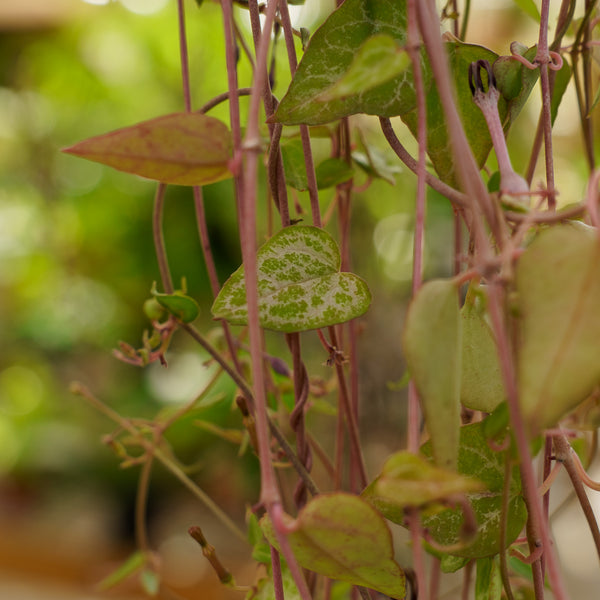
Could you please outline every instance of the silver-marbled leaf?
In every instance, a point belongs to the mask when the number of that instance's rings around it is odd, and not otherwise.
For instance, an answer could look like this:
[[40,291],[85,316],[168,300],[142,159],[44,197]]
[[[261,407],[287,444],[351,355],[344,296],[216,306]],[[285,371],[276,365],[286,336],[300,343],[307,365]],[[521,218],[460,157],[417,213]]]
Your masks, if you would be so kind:
[[[340,255],[336,243],[326,231],[313,226],[296,226],[283,229],[275,235],[258,250],[257,259],[260,325],[265,328],[288,333],[319,328],[347,321],[363,314],[369,307],[371,296],[367,285],[361,278],[352,273],[340,271]],[[247,324],[248,316],[243,265],[228,280],[215,300],[212,309],[213,315],[237,325]]]

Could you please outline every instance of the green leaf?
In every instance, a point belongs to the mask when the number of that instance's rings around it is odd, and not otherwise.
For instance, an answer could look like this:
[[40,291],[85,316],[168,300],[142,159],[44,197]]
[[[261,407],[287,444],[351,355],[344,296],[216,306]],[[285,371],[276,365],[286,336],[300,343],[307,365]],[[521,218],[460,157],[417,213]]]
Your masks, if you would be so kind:
[[199,313],[199,307],[196,301],[189,296],[177,291],[172,294],[159,293],[153,290],[152,293],[157,302],[166,310],[184,322],[191,322],[196,319]]
[[[365,282],[353,273],[339,272],[340,256],[338,248],[332,237],[322,229],[309,226],[294,226],[283,229],[275,235],[258,250],[257,258],[260,323],[262,327],[278,331],[291,332],[315,329],[347,321],[363,314],[368,309],[371,298],[369,290]],[[212,312],[215,318],[222,318],[237,326],[247,324],[247,307],[243,264],[226,282],[214,302]]]
[[[272,573],[269,569],[269,575],[260,579],[256,586],[252,587],[246,596],[246,600],[277,600],[274,589]],[[293,578],[286,564],[282,560],[281,567],[282,582],[285,600],[301,600],[300,594]]]
[[[498,104],[500,116],[506,132],[520,112],[539,76],[539,69],[532,70],[527,68],[520,62],[509,56],[500,56],[493,65],[493,70],[498,88],[501,93],[501,97]],[[529,61],[533,61],[537,53],[537,47],[533,46],[529,48],[523,47],[519,53]]]
[[502,595],[502,585],[498,557],[485,557],[477,560],[476,565],[475,600],[500,600]]
[[471,409],[491,413],[505,398],[504,385],[500,368],[494,336],[485,318],[484,309],[476,302],[476,294],[470,289],[461,311],[462,329],[462,364],[461,387],[461,401],[463,405]]
[[455,468],[457,461],[460,419],[461,345],[461,322],[458,304],[457,284],[451,280],[434,280],[423,285],[409,306],[403,338],[403,346],[407,365],[419,392],[428,431],[433,444],[433,452],[437,466],[449,469]]
[[144,569],[140,574],[140,582],[145,592],[150,596],[155,596],[158,594],[160,587],[160,578],[158,574],[154,571],[149,569]]
[[538,8],[533,0],[513,0],[516,5],[525,13],[535,20],[538,24],[540,22],[541,16]]
[[[457,105],[462,122],[469,125],[465,129],[469,143],[478,164],[483,165],[492,147],[491,140],[483,115],[478,107],[474,104],[468,82],[468,71],[470,63],[483,58],[492,64],[498,55],[487,49],[479,46],[454,41],[445,45],[456,91]],[[445,123],[445,117],[441,101],[436,88],[433,85],[426,95],[427,143],[428,154],[439,177],[450,184],[456,184],[454,163],[455,159]],[[416,107],[402,115],[402,119],[409,128],[412,134],[416,137],[418,124],[418,113]]]
[[63,151],[71,154],[110,166],[116,169],[166,183],[182,185],[204,185],[225,179],[231,176],[228,166],[232,153],[231,135],[225,124],[214,118],[198,113],[174,113],[143,122],[80,142]]
[[403,47],[398,44],[393,37],[385,34],[375,34],[367,39],[359,48],[353,58],[347,70],[336,82],[317,97],[319,101],[325,102],[363,93],[396,77],[403,73],[410,64],[410,60]]
[[554,426],[567,412],[586,399],[600,380],[600,312],[598,308],[600,296],[600,243],[596,230],[581,224],[572,223],[553,227],[542,232],[522,255],[517,265],[515,278],[518,295],[519,323],[518,378],[521,408],[532,432],[538,432],[545,428]]
[[322,162],[316,167],[315,172],[318,189],[323,189],[335,186],[351,179],[354,174],[352,167],[344,160],[337,158],[329,158]]
[[[564,60],[561,70],[554,71],[555,80],[554,78],[554,86],[551,101],[551,122],[554,124],[561,101],[570,81],[571,75],[572,73],[571,68],[566,60]],[[591,106],[590,111],[591,112],[595,106]]]
[[441,556],[440,563],[440,568],[443,573],[453,573],[459,570],[465,566],[471,559],[463,557],[454,556],[454,555],[445,554]]
[[[300,512],[297,519],[284,515],[284,519],[293,531],[287,536],[293,553],[302,567],[334,579],[376,590],[394,598],[402,599],[406,594],[404,573],[393,559],[393,549],[390,531],[382,517],[369,503],[357,496],[341,492],[319,495],[310,501]],[[267,516],[260,520],[264,533],[271,544],[278,548],[277,537]]]
[[480,482],[447,470],[435,467],[430,461],[406,451],[401,451],[390,456],[384,465],[381,474],[365,489],[361,495],[378,509],[383,516],[395,523],[403,525],[405,518],[405,509],[409,507],[418,507],[441,501],[457,494],[469,492],[480,491],[482,487]]
[[[452,555],[468,558],[479,558],[496,554],[500,551],[500,524],[502,508],[502,494],[505,478],[505,463],[507,451],[499,452],[491,448],[484,434],[484,421],[461,427],[460,432],[460,443],[457,469],[460,474],[481,481],[486,488],[483,492],[469,493],[467,497],[475,514],[478,526],[474,540],[460,548],[453,548]],[[463,522],[462,509],[449,508],[433,515],[423,517],[423,523],[437,543],[443,546],[457,546],[461,541],[461,529]],[[519,470],[516,465],[512,470],[510,479],[507,528],[507,545],[513,542],[521,531],[526,519],[526,509],[520,493],[520,481]],[[432,456],[431,442],[427,442],[420,450],[427,456]]]
[[[400,74],[383,83],[379,82],[379,68],[372,68],[373,78],[366,74],[363,59],[356,59],[365,49],[378,48],[379,42],[385,40],[378,51],[391,56],[392,48],[404,47],[406,42],[406,1],[382,0],[346,0],[314,34],[289,88],[271,121],[290,125],[304,123],[312,125],[330,122],[351,114],[364,113],[386,117],[401,116],[412,132],[416,136],[418,116],[411,68],[403,65]],[[468,67],[471,62],[486,59],[493,63],[498,55],[483,47],[454,41],[446,44],[450,64],[457,92],[458,108],[466,129],[467,136],[478,164],[483,165],[492,147],[491,140],[483,115],[473,102],[468,82]],[[432,80],[429,64],[424,53],[422,57],[425,91],[427,95],[428,152],[437,173],[446,182],[455,184],[454,159],[446,128],[442,105]],[[529,71],[512,58],[507,57],[505,69],[510,75],[513,86],[511,98],[501,98],[499,105],[500,115],[507,129],[526,100],[537,77],[537,71]],[[366,88],[361,89],[355,81],[355,72],[360,72],[368,81]],[[499,86],[503,86],[503,73],[498,73]]]
[[293,138],[281,142],[280,146],[286,179],[286,183],[293,188],[298,190],[303,191],[308,189],[308,181],[306,172],[305,159],[301,140],[297,138]]
[[364,145],[365,152],[356,151],[352,153],[352,160],[370,177],[374,177],[383,179],[392,185],[396,183],[395,175],[403,170],[396,164],[388,164],[383,154],[374,147],[370,147]]
[[404,47],[406,38],[406,9],[405,0],[346,0],[313,35],[291,84],[272,120],[289,125],[304,123],[313,125],[334,121],[342,117],[361,112],[386,116],[395,116],[413,108],[416,103],[412,80],[407,71],[382,84],[346,97],[324,102],[319,96],[331,89],[332,85],[345,76],[362,46],[374,35],[383,35],[391,39],[397,46]]
[[144,552],[140,551],[136,551],[114,571],[101,580],[97,587],[101,590],[106,590],[116,585],[143,568],[146,563],[146,556]]

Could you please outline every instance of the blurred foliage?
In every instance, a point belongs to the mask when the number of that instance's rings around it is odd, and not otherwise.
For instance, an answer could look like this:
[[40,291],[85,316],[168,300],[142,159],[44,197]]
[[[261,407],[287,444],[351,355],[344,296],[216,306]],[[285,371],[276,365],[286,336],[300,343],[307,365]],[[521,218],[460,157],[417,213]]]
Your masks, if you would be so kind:
[[[101,436],[113,426],[67,392],[70,380],[80,379],[124,415],[151,418],[166,403],[188,401],[201,391],[211,376],[203,366],[205,358],[181,337],[174,346],[170,371],[152,367],[145,371],[117,362],[110,354],[120,338],[136,344],[148,322],[141,309],[158,274],[152,240],[151,217],[155,184],[59,153],[60,148],[84,138],[162,114],[183,110],[175,7],[173,3],[155,15],[139,16],[116,3],[100,7],[90,7],[60,25],[33,31],[4,32],[0,36],[0,386],[0,474],[22,483],[47,474],[56,485],[75,478],[80,482],[100,478],[133,490],[137,473],[117,471],[113,455],[99,443]],[[173,186],[168,192],[165,220],[167,244],[175,278],[187,277],[190,293],[208,307],[211,299],[196,229],[190,190]],[[194,97],[203,102],[223,91],[224,59],[210,49],[223,43],[218,6],[209,4],[191,13],[188,24],[192,64],[204,66],[192,75]],[[239,263],[231,188],[217,184],[206,190],[206,208],[220,276],[226,277]],[[195,414],[177,424],[168,437],[184,460],[197,461],[200,449],[215,441],[213,436],[190,425]],[[213,392],[228,398],[201,414],[217,421],[231,420],[232,385],[222,377]],[[224,107],[218,107],[213,114],[225,118]]]
[[[0,32],[0,338],[0,475],[15,481],[75,482],[96,481],[117,491],[121,488],[132,498],[138,469],[117,470],[115,456],[99,442],[113,425],[68,393],[69,381],[80,380],[123,415],[150,418],[165,406],[181,405],[200,393],[212,374],[202,366],[206,358],[184,334],[177,335],[168,356],[169,370],[155,364],[144,370],[120,363],[110,353],[120,339],[137,346],[148,323],[141,308],[158,276],[151,226],[154,183],[60,153],[60,149],[81,140],[183,108],[175,1],[150,16],[130,13],[121,2],[85,7],[52,27]],[[402,420],[401,392],[391,390],[387,383],[400,380],[404,369],[398,346],[411,272],[414,175],[391,168],[388,175],[396,184],[377,178],[367,187],[368,175],[359,171],[354,180],[358,190],[352,209],[353,271],[366,279],[375,294],[361,342],[360,359],[364,397],[370,400],[363,431],[377,442],[385,440],[384,428],[396,437]],[[225,428],[240,427],[241,417],[233,407],[233,385],[223,376],[210,394],[224,394],[222,400],[177,422],[166,434],[179,457],[199,466],[199,476],[209,484],[236,467],[241,486],[255,486],[256,463],[248,451],[242,461],[233,460],[238,448],[194,424],[200,419]],[[200,304],[199,328],[206,332],[213,327],[209,311],[212,299],[196,228],[192,194],[188,188],[168,187],[164,232],[174,281],[187,280],[188,292]],[[199,7],[192,1],[186,3],[192,97],[194,109],[226,90],[222,21],[218,4],[206,1]],[[231,183],[226,180],[203,189],[211,241],[221,283],[240,265],[235,205]],[[452,211],[445,200],[429,190],[425,276],[443,276],[451,272]],[[377,120],[357,116],[360,134],[353,142],[356,153],[377,147],[380,164],[398,165],[390,149],[383,144]],[[312,372],[330,377],[318,342],[310,335],[303,339]],[[278,40],[275,94],[280,98],[290,82],[283,40]],[[293,216],[310,223],[308,193],[289,190]],[[529,127],[519,127],[520,116],[511,133],[511,146],[525,157]],[[269,334],[267,344],[273,356],[289,357],[280,336]],[[264,180],[261,222],[277,224],[275,210],[268,205]],[[251,68],[242,51],[239,64],[240,86],[249,85]],[[330,151],[329,140],[314,136],[315,154],[325,159]],[[228,108],[223,102],[209,114],[228,123]],[[332,190],[321,191],[323,215],[334,198]],[[414,153],[414,144],[399,123],[398,134]],[[158,471],[152,482],[178,486]],[[248,98],[241,98],[243,120]],[[334,218],[327,228],[334,233],[337,225]],[[332,418],[317,408],[319,418]],[[247,18],[238,8],[240,24]]]

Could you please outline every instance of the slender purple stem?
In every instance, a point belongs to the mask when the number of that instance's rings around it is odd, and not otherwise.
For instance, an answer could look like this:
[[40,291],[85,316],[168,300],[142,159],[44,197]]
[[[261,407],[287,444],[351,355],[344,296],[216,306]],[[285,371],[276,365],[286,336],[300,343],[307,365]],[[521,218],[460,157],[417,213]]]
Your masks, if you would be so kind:
[[[259,33],[256,54],[256,66],[253,83],[246,131],[242,147],[245,154],[243,196],[240,197],[243,218],[240,223],[241,242],[248,313],[248,324],[251,360],[251,367],[255,402],[256,426],[261,473],[261,500],[271,519],[283,555],[287,562],[302,600],[309,600],[311,596],[301,570],[294,557],[284,532],[283,513],[279,491],[271,460],[264,374],[263,368],[262,335],[259,322],[256,244],[256,199],[258,187],[258,157],[261,150],[261,140],[259,126],[260,102],[261,93],[268,84],[266,64],[271,32],[277,5],[277,0],[270,0],[267,5],[263,32]],[[256,1],[252,0],[250,4],[251,14],[258,14],[258,7]]]
[[274,590],[275,600],[285,600],[282,576],[281,563],[279,554],[276,549],[272,546],[270,546],[271,561],[272,569],[272,577]]
[[[300,131],[305,161],[308,189],[311,207],[312,219],[313,224],[318,227],[322,227],[315,170],[310,139],[309,127],[303,124],[300,127]],[[290,18],[287,0],[279,0],[279,4],[282,28],[283,28],[291,75],[294,76],[297,66],[297,60],[293,36],[293,32]]]
[[191,112],[191,95],[190,88],[189,65],[188,49],[187,42],[185,22],[185,17],[184,0],[177,0],[179,34],[180,46],[180,60],[182,73],[183,93],[186,112]]
[[479,211],[484,215],[499,247],[504,246],[504,233],[498,219],[497,213],[481,177],[454,101],[455,95],[450,77],[447,58],[442,44],[434,2],[430,0],[423,0],[417,4],[420,31],[429,57],[438,92],[441,98],[446,99],[442,103],[454,156],[457,157],[455,164],[459,179],[467,195],[472,215],[471,226],[476,246],[484,263],[491,257],[491,249]]
[[[413,172],[417,173],[418,167],[418,163],[409,153],[404,147],[396,135],[389,118],[380,117],[380,123],[382,131],[386,139],[400,160]],[[446,184],[430,173],[426,173],[426,181],[429,186],[444,196],[458,209],[465,209],[470,208],[470,201],[467,195]]]
[[168,263],[165,246],[162,225],[165,198],[166,184],[160,183],[158,184],[155,196],[153,216],[153,236],[155,249],[163,288],[167,294],[173,293],[174,289]]
[[520,409],[513,356],[508,337],[503,311],[503,291],[499,284],[495,283],[488,287],[488,304],[490,316],[497,343],[499,360],[506,391],[511,424],[520,458],[521,474],[524,497],[528,508],[531,531],[535,538],[534,543],[541,542],[543,550],[546,555],[548,574],[556,600],[564,600],[568,598],[561,575],[558,563],[550,537],[548,523],[544,521],[541,501],[538,495],[536,481],[529,444]]
[[539,64],[542,95],[542,114],[544,134],[546,177],[548,208],[553,211],[556,206],[556,195],[554,175],[552,140],[551,101],[551,88],[550,84],[548,64],[550,60],[548,44],[548,24],[550,0],[542,0],[541,11],[541,19],[539,29],[538,50],[537,48],[536,62]]
[[596,549],[597,553],[600,559],[600,532],[596,518],[590,502],[572,456],[572,450],[565,436],[554,436],[553,440],[556,452],[556,460],[562,462],[571,480],[575,492],[582,509],[590,530]]

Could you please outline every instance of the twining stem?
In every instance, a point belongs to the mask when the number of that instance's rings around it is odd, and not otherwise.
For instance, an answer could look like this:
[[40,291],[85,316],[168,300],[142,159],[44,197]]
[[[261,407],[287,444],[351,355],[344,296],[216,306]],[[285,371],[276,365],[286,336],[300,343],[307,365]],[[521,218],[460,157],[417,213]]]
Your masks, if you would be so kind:
[[172,294],[174,289],[168,263],[165,246],[162,225],[166,186],[164,183],[159,183],[156,190],[154,203],[153,218],[153,234],[154,244],[162,283],[165,293]]
[[165,467],[186,487],[237,537],[247,543],[246,536],[220,507],[193,481],[186,475],[178,464],[153,443],[149,442],[147,438],[127,419],[122,416],[92,394],[87,387],[75,381],[70,388],[72,393],[84,398],[88,403],[115,423],[123,430],[128,432],[139,446],[143,448],[147,455],[146,460],[152,456]]
[[[412,297],[414,298],[422,285],[426,203],[426,173],[427,128],[425,92],[421,65],[420,46],[416,0],[407,0],[407,51],[411,61],[417,104],[417,139],[418,143],[417,176],[412,277]],[[421,521],[418,511],[410,510],[407,515],[411,536],[414,566],[418,589],[423,598],[427,598],[427,584],[422,543]],[[407,449],[415,454],[419,451],[421,412],[420,401],[415,383],[411,378],[408,391],[407,438]]]
[[[367,475],[359,437],[358,426],[350,401],[342,364],[338,361],[335,361],[335,365],[339,389],[339,399],[341,404],[341,408],[346,419],[349,435],[351,456],[358,470],[359,484],[361,489],[365,487],[367,483]],[[335,327],[331,326],[329,329],[332,345],[337,349],[338,343]]]
[[[568,27],[572,20],[576,4],[575,0],[562,0],[561,6],[557,20],[557,25],[554,39],[550,46],[551,50],[558,52],[560,48],[562,40],[568,29]],[[541,112],[539,118],[529,161],[525,176],[527,182],[531,185],[541,146],[543,134],[544,126],[543,112]],[[549,79],[550,93],[553,93],[556,72],[551,70]]]
[[561,435],[559,436],[554,436],[553,439],[556,460],[561,462],[565,468],[571,480],[575,492],[589,526],[599,558],[600,558],[600,532],[596,518],[583,484],[573,457],[573,451],[565,436]]
[[434,78],[440,97],[444,99],[442,106],[446,120],[450,141],[454,156],[460,158],[454,162],[458,177],[468,198],[468,208],[471,215],[471,228],[476,248],[484,264],[491,258],[492,252],[481,217],[483,213],[496,242],[501,248],[504,244],[504,235],[496,210],[486,189],[468,142],[465,131],[454,100],[455,95],[450,76],[446,53],[443,48],[439,30],[435,4],[432,0],[422,0],[417,5],[417,12],[420,30],[431,65]]
[[186,112],[191,112],[191,95],[190,88],[189,65],[187,40],[185,22],[184,0],[177,0],[178,23],[180,46],[180,60],[182,75],[183,93]]
[[[255,405],[253,393],[251,389],[239,372],[232,368],[229,364],[221,355],[195,327],[191,324],[182,322],[180,325],[194,340],[200,344],[231,378],[240,389],[246,399],[253,409]],[[288,459],[304,482],[310,492],[313,496],[319,493],[318,488],[289,444],[283,434],[271,419],[267,417],[269,428],[272,434],[276,439]]]
[[284,592],[280,559],[280,555],[273,546],[270,546],[271,563],[273,568],[273,586],[274,590],[275,600],[285,600]]
[[139,477],[136,496],[135,511],[135,534],[137,547],[143,552],[148,552],[150,548],[146,523],[147,504],[150,481],[150,476],[154,460],[154,455],[148,455],[141,467]]
[[511,462],[510,452],[505,452],[505,461],[504,480],[502,490],[500,520],[499,551],[500,573],[507,600],[515,600],[510,583],[506,548],[507,544],[507,530],[509,515],[510,485],[511,481],[512,461]]
[[[302,600],[309,600],[311,596],[302,572],[292,552],[284,530],[281,500],[271,460],[267,408],[262,354],[262,334],[259,322],[256,244],[256,199],[258,188],[258,159],[261,152],[261,139],[259,127],[260,101],[261,94],[268,85],[266,63],[272,27],[277,6],[277,0],[270,0],[267,5],[263,29],[259,36],[256,53],[256,67],[254,76],[246,131],[242,147],[245,153],[243,195],[238,199],[243,206],[241,212],[240,233],[248,313],[248,324],[251,360],[251,367],[255,405],[256,426],[261,473],[261,491],[260,498],[270,517],[281,551],[287,562]],[[256,0],[252,0],[250,3],[251,15],[258,11]]]
[[544,136],[547,196],[548,208],[553,211],[556,206],[556,193],[555,186],[552,141],[551,100],[551,90],[548,65],[550,61],[548,42],[548,25],[550,0],[542,0],[537,54],[535,60],[539,64],[542,95],[542,115],[544,127]]
[[[511,424],[519,456],[524,499],[527,506],[529,519],[528,526],[533,538],[533,544],[541,543],[547,562],[548,574],[556,600],[564,600],[568,598],[561,575],[558,563],[550,537],[548,524],[543,518],[543,511],[537,489],[535,474],[533,468],[531,453],[523,419],[520,410],[515,369],[512,350],[507,333],[507,324],[504,317],[503,302],[504,293],[500,283],[495,282],[488,286],[488,308],[496,340],[500,365],[506,392]],[[535,596],[539,600],[542,596]]]
[[[543,470],[542,475],[543,483],[547,481],[552,471],[552,439],[547,435],[544,443],[543,464]],[[542,497],[542,504],[543,518],[545,522],[549,522],[550,489],[549,486]],[[545,572],[545,557],[542,555],[542,571]]]
[[[587,50],[585,47],[586,42],[589,37],[589,32],[590,20],[593,14],[597,0],[586,0],[585,5],[585,12],[583,17],[580,22],[571,51],[573,74],[579,109],[582,132],[584,140],[584,147],[589,169],[593,171],[595,167],[595,158],[591,115],[589,114],[590,106],[585,99],[589,97],[588,89],[592,82],[586,78],[585,58]],[[581,53],[584,58],[584,64],[583,71],[584,79],[582,88],[581,76],[579,72],[579,56]]]
[[[418,119],[417,139],[418,143],[417,180],[413,256],[412,283],[412,297],[416,295],[422,284],[426,201],[426,166],[427,130],[425,92],[424,87],[419,48],[419,38],[415,0],[409,0],[407,6],[408,23],[407,34],[407,50],[412,64],[413,76],[417,101]],[[414,382],[410,383],[408,393],[408,449],[412,452],[418,452],[420,437],[420,408],[418,394]],[[424,582],[420,582],[420,588],[425,594]],[[415,549],[421,545],[416,543]]]
[[[310,139],[309,129],[307,125],[301,123],[300,128],[301,138],[305,162],[305,166],[307,178],[307,185],[310,201],[313,226],[322,227],[315,170]],[[287,0],[279,0],[279,8],[281,19],[281,24],[283,29],[291,76],[293,77],[296,71],[297,65],[297,60],[293,36],[293,30],[289,14],[288,4]]]
[[[241,131],[238,86],[235,43],[233,33],[234,26],[232,4],[229,0],[222,0],[221,5],[223,14],[225,43],[225,54],[227,69],[227,76],[229,95],[229,111],[234,153],[234,160],[240,155],[241,149]],[[241,175],[241,171],[234,180],[239,181]]]
[[[398,157],[409,169],[415,173],[418,171],[418,163],[404,147],[396,135],[389,118],[381,117],[379,118],[382,131],[386,139]],[[470,208],[470,202],[467,195],[446,184],[430,173],[428,171],[425,176],[425,180],[430,187],[438,192],[449,200],[455,208],[462,209]]]

